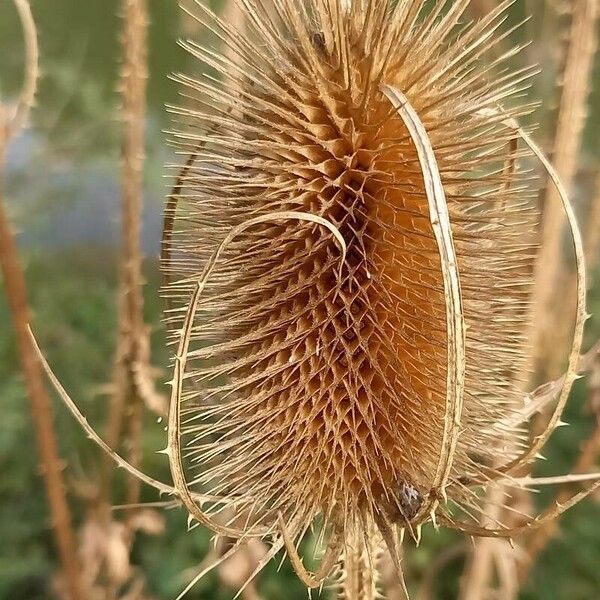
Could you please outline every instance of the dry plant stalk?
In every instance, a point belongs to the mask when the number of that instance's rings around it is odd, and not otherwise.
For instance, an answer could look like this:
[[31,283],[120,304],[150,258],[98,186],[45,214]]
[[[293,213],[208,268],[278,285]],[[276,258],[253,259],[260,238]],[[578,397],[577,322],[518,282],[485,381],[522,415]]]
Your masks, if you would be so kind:
[[25,124],[35,97],[38,75],[38,50],[36,28],[28,0],[13,0],[20,18],[25,40],[25,72],[23,88],[14,113],[10,116],[8,110],[0,104],[0,265],[3,274],[5,290],[17,343],[17,347],[27,395],[29,399],[38,447],[39,460],[49,506],[53,531],[65,584],[70,600],[84,600],[79,577],[79,563],[71,524],[71,520],[62,473],[63,467],[60,458],[52,418],[52,409],[50,399],[45,389],[43,372],[28,332],[28,325],[31,319],[24,274],[18,259],[18,252],[8,219],[2,194],[5,156],[8,144],[13,137],[17,136]]
[[[396,586],[396,575],[392,564],[391,569],[385,569],[385,556],[383,552],[382,539],[374,524],[371,524],[366,536],[361,529],[351,533],[346,540],[340,562],[339,572],[334,575],[334,588],[337,592],[337,600],[376,600],[382,597],[381,591],[386,582],[384,575],[386,571],[390,571],[389,576],[392,594],[386,593],[387,600],[394,600],[394,590]],[[405,597],[401,589],[397,600],[401,600]]]
[[[479,524],[483,493],[495,481],[521,486],[514,473],[533,461],[558,424],[577,372],[585,314],[585,276],[581,238],[566,193],[550,163],[515,119],[531,110],[511,100],[527,85],[530,70],[500,73],[517,50],[503,52],[488,66],[478,59],[506,39],[510,32],[499,33],[509,2],[503,2],[479,23],[459,25],[469,0],[435,3],[427,13],[423,0],[389,3],[385,0],[276,0],[267,7],[259,0],[239,0],[247,16],[244,35],[196,2],[197,19],[225,42],[226,54],[187,41],[184,46],[210,69],[198,77],[179,76],[189,106],[173,110],[190,124],[172,135],[187,158],[165,216],[163,259],[168,326],[176,349],[166,451],[175,487],[151,479],[117,454],[93,431],[44,361],[52,382],[86,431],[116,462],[159,490],[175,493],[193,518],[219,535],[237,539],[231,549],[198,574],[182,594],[206,571],[228,559],[247,540],[261,536],[272,544],[252,575],[284,547],[296,571],[308,587],[319,587],[347,555],[349,542],[362,537],[362,548],[370,548],[376,526],[402,582],[401,537],[406,530],[418,541],[422,524],[430,521],[473,535],[509,538],[550,521],[600,486],[592,477],[582,492],[515,527]],[[536,405],[554,402],[547,428],[530,443],[526,427],[532,414],[515,377],[525,366],[524,322],[529,304],[534,247],[527,243],[535,226],[537,181],[518,168],[523,158],[539,159],[556,187],[571,230],[577,263],[577,315],[567,372]],[[297,546],[313,526],[325,552],[315,573],[305,569]],[[517,441],[507,448],[506,435]]]
[[[588,271],[593,274],[600,250],[600,173],[596,176],[595,191],[586,219],[586,233],[584,237],[584,250]],[[529,574],[538,557],[544,550],[548,544],[558,532],[558,523],[549,523],[547,526],[533,533],[526,541],[527,559],[520,564],[519,571],[519,579],[522,585],[526,582]],[[573,473],[585,473],[593,470],[600,452],[600,422],[597,418],[596,426],[589,437],[584,443],[579,457],[573,469]],[[553,501],[561,503],[569,493],[570,489],[569,482],[565,482],[558,491]],[[571,286],[567,284],[567,291],[570,295]],[[592,411],[597,414],[597,407],[592,407]],[[573,274],[569,274],[571,281]],[[593,348],[589,354],[595,352]]]
[[[553,522],[532,533],[525,541],[527,551],[524,559],[519,566],[519,579],[521,586],[525,584],[538,556],[542,553],[549,543],[557,534],[559,530],[558,522]],[[584,238],[584,250],[589,271],[592,272],[600,250],[600,174],[595,185],[595,192],[586,221],[586,234]],[[600,421],[598,407],[591,401],[590,410],[596,417],[596,425],[589,437],[582,446],[581,452],[572,470],[574,474],[588,473],[595,468],[600,451]],[[573,482],[566,481],[558,490],[554,499],[555,504],[563,502],[570,492]],[[591,359],[596,359],[600,346],[598,344],[592,348],[588,354]],[[593,382],[590,379],[590,394],[598,393],[591,387]],[[585,367],[589,368],[593,366],[590,359]]]
[[[587,98],[585,91],[590,85],[582,85],[582,80],[591,78],[591,70],[597,47],[596,27],[600,8],[596,0],[589,2],[574,2],[572,30],[569,37],[569,49],[563,97],[567,99],[566,108],[561,102],[561,107],[565,113],[564,119],[573,118],[574,127],[567,121],[562,122],[559,120],[556,145],[559,146],[558,136],[562,130],[564,136],[570,136],[573,130],[580,136],[586,114],[585,105]],[[557,522],[552,522],[534,532],[525,539],[525,553],[518,565],[518,578],[521,585],[526,583],[529,573],[537,558],[559,530]],[[584,240],[584,251],[588,268],[591,273],[597,259],[600,224],[600,203],[596,192],[586,219],[586,234]],[[546,337],[546,348],[564,348],[564,340],[568,338],[568,325],[554,299],[552,311],[540,325],[541,329],[540,336],[549,334],[542,329],[552,323],[554,336],[551,340]],[[575,474],[588,472],[593,469],[600,450],[600,424],[597,425],[582,447],[582,451],[572,471]],[[555,249],[558,253],[556,277],[561,289],[566,289],[566,296],[562,305],[571,306],[573,302],[571,284],[573,280],[573,273],[565,271],[560,254],[560,240],[555,240]],[[564,502],[571,492],[572,486],[567,480],[558,490],[552,502],[558,504]],[[573,100],[568,98],[568,83],[579,91],[580,114],[576,113],[568,101],[577,102],[577,98]],[[555,350],[544,357],[554,366],[559,359]],[[576,167],[574,163],[576,155],[567,160],[567,168],[571,169],[574,177]],[[600,183],[595,189],[600,190]],[[584,37],[576,41],[578,36]]]
[[117,444],[128,398],[134,399],[132,408],[134,413],[139,412],[136,406],[142,400],[148,408],[161,415],[164,411],[164,400],[155,392],[149,358],[149,333],[143,317],[142,276],[142,260],[140,246],[140,234],[142,195],[142,176],[145,148],[144,134],[145,130],[147,66],[146,32],[148,19],[145,0],[123,0],[123,52],[124,58],[121,83],[123,136],[122,149],[122,244],[119,295],[119,324],[115,362],[114,387],[106,438],[113,447]]
[[[546,189],[543,206],[542,246],[537,261],[531,319],[533,352],[526,366],[526,372],[536,365],[542,376],[555,373],[563,357],[564,342],[568,339],[569,319],[564,318],[564,308],[574,306],[573,277],[565,281],[566,272],[563,260],[561,232],[564,226],[563,212],[554,185]],[[576,171],[576,163],[586,112],[586,106],[592,65],[596,47],[596,20],[598,11],[596,0],[576,0],[570,8],[572,21],[565,53],[564,78],[554,143],[554,163],[566,187],[571,187]],[[461,596],[466,600],[482,597],[491,582],[495,559],[502,556],[503,562],[516,562],[520,554],[505,543],[483,539],[477,541],[473,548],[463,580]],[[484,511],[488,518],[496,518],[504,521],[519,520],[519,515],[515,512],[502,511],[498,504],[499,500],[507,491],[500,485],[490,491],[489,507]],[[558,288],[566,290],[566,297],[560,294],[560,302],[558,306],[555,292]],[[533,425],[533,436],[538,432],[539,422]],[[512,582],[510,588],[516,591]]]
[[[142,457],[141,444],[142,422],[144,406],[160,414],[165,412],[164,399],[154,390],[153,375],[150,366],[149,332],[143,318],[142,273],[142,259],[140,247],[140,234],[142,199],[142,180],[145,140],[147,61],[147,10],[145,0],[124,0],[122,4],[123,18],[123,32],[122,37],[123,61],[120,88],[122,100],[121,118],[123,130],[122,139],[122,246],[120,257],[119,309],[114,371],[105,436],[108,444],[115,448],[121,444],[126,447],[128,464],[138,467]],[[90,496],[88,517],[83,529],[83,538],[90,542],[81,549],[87,556],[85,574],[89,594],[99,598],[117,598],[123,585],[134,576],[129,557],[134,538],[144,514],[131,508],[122,522],[116,519],[112,510],[111,483],[114,470],[109,456],[105,455],[100,479]],[[125,502],[129,505],[136,505],[139,501],[141,480],[132,475],[128,477]],[[143,597],[144,580],[137,580],[134,584],[128,598],[135,600]]]
[[589,271],[593,272],[599,258],[600,252],[600,168],[596,178],[595,187],[595,191],[590,209],[586,219],[586,233],[584,243],[584,249]]
[[[121,80],[122,109],[121,118],[123,128],[122,147],[122,245],[120,257],[119,314],[113,391],[106,437],[111,445],[117,446],[123,421],[129,421],[133,428],[128,434],[134,433],[136,427],[134,422],[141,418],[140,408],[141,398],[136,381],[136,371],[143,348],[148,345],[147,332],[143,319],[143,310],[140,235],[142,196],[142,175],[145,150],[144,136],[146,109],[147,55],[146,40],[147,17],[145,0],[124,0],[122,5],[123,13],[123,60]],[[131,439],[132,449],[139,445],[139,439]],[[129,495],[136,496],[136,492],[130,491]],[[137,502],[134,497],[129,502]]]
[[[553,148],[553,163],[567,190],[571,189],[576,174],[578,153],[581,143],[581,137],[587,113],[587,103],[590,87],[590,78],[597,45],[596,30],[599,8],[597,0],[575,0],[572,5],[572,16],[567,48],[564,76]],[[561,358],[556,351],[562,349],[553,336],[556,323],[560,321],[560,306],[556,306],[556,294],[564,267],[562,248],[562,233],[564,226],[564,216],[554,187],[549,185],[546,190],[543,206],[543,218],[541,236],[541,246],[536,263],[536,272],[532,308],[532,339],[533,347],[532,364],[543,375],[554,375]]]
[[[490,588],[494,564],[493,558],[499,552],[505,551],[506,541],[487,538],[481,538],[474,541],[473,546],[467,554],[467,558],[460,582],[460,600],[475,600],[486,596],[486,591]],[[487,491],[486,505],[483,512],[482,525],[488,525],[494,521],[499,522],[502,515],[503,504],[502,500],[505,491],[502,485],[497,485]]]
[[[586,234],[584,238],[584,251],[588,270],[593,274],[600,250],[600,173],[596,178],[595,191],[590,208],[586,218]],[[574,468],[574,473],[580,473],[590,471],[594,466],[600,451],[600,423],[597,419],[596,427],[582,446],[582,451]],[[552,537],[556,534],[557,528],[550,524],[547,529],[535,533],[527,542],[533,553],[540,554]],[[592,359],[596,356],[600,348],[597,343],[587,354],[588,358],[585,367],[587,369],[591,368]],[[521,580],[525,580],[530,567],[535,561],[531,560],[528,564],[524,565],[520,574]],[[564,497],[568,489],[566,485],[557,492],[556,501],[560,501]],[[592,413],[597,414],[597,407],[591,406]]]
[[121,118],[123,126],[122,157],[122,249],[120,257],[119,321],[111,402],[106,434],[107,440],[112,447],[116,447],[127,410],[130,428],[129,435],[139,436],[139,423],[141,416],[142,402],[152,411],[163,415],[165,411],[165,402],[163,397],[155,391],[150,363],[149,330],[144,322],[142,289],[143,285],[140,233],[142,200],[142,175],[145,150],[146,85],[147,77],[147,10],[145,0],[123,0],[123,62],[121,82],[122,105]]

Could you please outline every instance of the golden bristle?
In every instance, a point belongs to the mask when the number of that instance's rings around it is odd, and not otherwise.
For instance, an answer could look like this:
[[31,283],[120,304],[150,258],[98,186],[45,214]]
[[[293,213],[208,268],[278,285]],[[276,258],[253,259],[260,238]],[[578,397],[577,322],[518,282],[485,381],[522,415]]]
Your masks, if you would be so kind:
[[[516,145],[516,133],[509,120],[529,110],[508,100],[520,90],[529,72],[496,74],[511,52],[485,67],[480,56],[505,36],[498,33],[508,1],[480,22],[456,28],[468,2],[439,2],[427,13],[421,0],[400,2],[319,0],[276,0],[267,7],[259,0],[239,0],[248,16],[244,37],[198,4],[199,20],[208,24],[228,49],[225,56],[187,41],[186,48],[209,68],[200,78],[178,77],[190,102],[178,112],[188,125],[173,135],[181,151],[190,156],[167,216],[163,257],[168,303],[167,322],[175,340],[186,338],[178,354],[175,400],[178,407],[170,451],[185,453],[185,469],[177,458],[175,481],[216,501],[204,507],[203,523],[216,523],[224,504],[236,508],[235,530],[259,534],[283,525],[297,541],[320,514],[337,537],[375,523],[396,522],[411,528],[429,517],[446,494],[469,514],[477,500],[463,482],[482,478],[482,469],[515,460],[528,440],[513,415],[523,405],[516,376],[522,369],[531,275],[535,185],[515,164],[530,155]],[[431,173],[426,170],[408,120],[411,115],[430,145]],[[426,185],[438,173],[446,217],[434,214]],[[507,450],[506,435],[516,440]]]

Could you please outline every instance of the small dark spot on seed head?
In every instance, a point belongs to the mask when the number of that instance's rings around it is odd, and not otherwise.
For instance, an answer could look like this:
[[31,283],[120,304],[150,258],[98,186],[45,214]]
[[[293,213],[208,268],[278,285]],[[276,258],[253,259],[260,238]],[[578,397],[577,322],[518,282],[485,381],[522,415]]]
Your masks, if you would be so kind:
[[419,511],[423,503],[423,496],[419,490],[413,485],[404,479],[398,479],[392,487],[382,492],[380,499],[380,508],[387,516],[391,521],[401,523],[410,523],[415,517]]
[[312,44],[317,50],[322,51],[326,51],[325,38],[323,32],[315,32],[311,34],[311,40]]
[[423,497],[417,488],[405,481],[400,483],[400,489],[398,495],[398,504],[401,512],[407,521],[411,521],[417,514],[423,502]]

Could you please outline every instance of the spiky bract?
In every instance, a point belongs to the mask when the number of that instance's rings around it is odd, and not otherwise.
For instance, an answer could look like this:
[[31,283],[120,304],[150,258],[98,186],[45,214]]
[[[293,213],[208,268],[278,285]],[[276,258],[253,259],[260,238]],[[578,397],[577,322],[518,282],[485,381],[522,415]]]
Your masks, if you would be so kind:
[[[222,53],[187,42],[186,49],[206,65],[206,72],[196,78],[180,76],[187,108],[178,110],[185,124],[173,139],[191,158],[181,182],[165,262],[169,328],[178,337],[196,280],[226,235],[252,217],[295,210],[321,216],[336,227],[348,248],[344,258],[331,232],[313,222],[276,219],[246,229],[224,248],[200,296],[192,328],[182,395],[182,437],[193,490],[223,499],[204,509],[215,515],[225,504],[236,507],[235,525],[241,529],[276,526],[279,513],[296,538],[320,515],[338,531],[368,524],[380,514],[403,521],[399,495],[403,485],[415,488],[427,503],[446,494],[467,509],[476,500],[461,482],[480,476],[481,468],[513,459],[523,438],[510,419],[521,399],[517,374],[522,366],[531,267],[532,189],[516,165],[515,132],[503,122],[507,116],[520,116],[526,108],[496,108],[516,93],[527,74],[500,71],[505,55],[490,65],[481,56],[498,41],[505,3],[482,22],[456,28],[468,2],[357,0],[347,4],[339,0],[239,0],[247,17],[244,35],[197,5],[196,16],[222,40]],[[456,265],[442,261],[414,140],[382,88],[385,83],[403,92],[428,133],[446,197]],[[466,325],[464,381],[454,447],[448,448],[446,433],[452,382],[449,349],[457,342],[448,331],[448,301],[443,274],[451,266],[458,266],[462,316]],[[450,453],[451,470],[441,489],[434,489],[439,463]]]

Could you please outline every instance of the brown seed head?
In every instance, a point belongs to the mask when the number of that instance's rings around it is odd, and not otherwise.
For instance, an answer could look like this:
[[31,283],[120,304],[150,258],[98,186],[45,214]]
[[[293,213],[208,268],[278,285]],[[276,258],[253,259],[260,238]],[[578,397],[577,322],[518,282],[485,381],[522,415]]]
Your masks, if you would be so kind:
[[[510,461],[526,438],[509,421],[520,402],[518,374],[522,363],[532,255],[531,230],[536,218],[531,201],[536,189],[515,164],[527,152],[517,149],[514,130],[504,121],[527,112],[524,107],[497,109],[519,90],[526,73],[494,75],[481,57],[496,40],[506,2],[482,22],[456,29],[467,2],[438,3],[426,14],[423,1],[360,0],[346,4],[337,0],[276,0],[267,6],[258,0],[243,0],[248,16],[245,38],[199,6],[198,10],[227,46],[233,59],[187,41],[186,48],[207,65],[207,72],[196,78],[180,76],[188,106],[180,111],[187,124],[174,139],[190,159],[181,181],[164,260],[169,327],[178,340],[192,292],[222,240],[233,231],[239,232],[221,250],[194,308],[180,396],[183,420],[180,434],[188,463],[190,488],[222,498],[207,512],[215,514],[223,504],[234,505],[249,528],[275,525],[278,513],[297,537],[320,514],[337,529],[369,522],[380,509],[409,522],[444,495],[468,506],[475,500],[460,481],[479,475],[483,466]],[[400,90],[425,131],[445,197],[446,223],[433,214],[420,151],[399,109],[384,90]],[[315,215],[327,221],[344,240],[345,254],[330,229],[309,220],[276,217],[285,211]],[[454,285],[459,301],[449,308],[448,271],[457,272]],[[441,257],[438,231],[442,231],[450,256]],[[264,216],[249,228],[243,223]],[[507,435],[517,443],[507,448]]]

